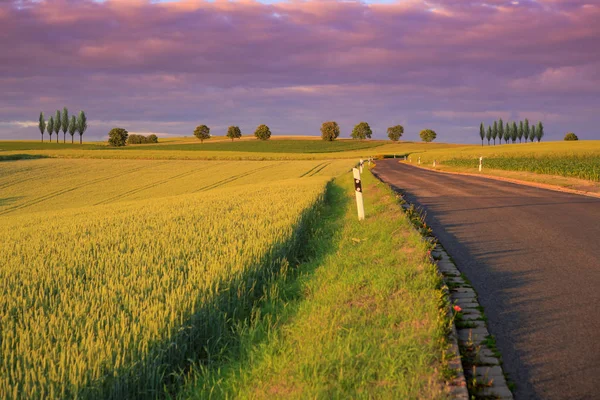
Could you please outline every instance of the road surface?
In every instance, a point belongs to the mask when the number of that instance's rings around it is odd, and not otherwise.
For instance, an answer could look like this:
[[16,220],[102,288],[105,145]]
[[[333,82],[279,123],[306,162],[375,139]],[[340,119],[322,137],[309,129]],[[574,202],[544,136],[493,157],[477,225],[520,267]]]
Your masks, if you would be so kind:
[[399,163],[397,159],[378,161],[375,171],[381,179],[403,192],[408,200],[425,207],[428,222],[442,244],[474,286],[487,316],[489,330],[495,336],[503,358],[505,371],[516,385],[515,399],[600,399],[600,199],[552,191],[483,178],[438,173]]

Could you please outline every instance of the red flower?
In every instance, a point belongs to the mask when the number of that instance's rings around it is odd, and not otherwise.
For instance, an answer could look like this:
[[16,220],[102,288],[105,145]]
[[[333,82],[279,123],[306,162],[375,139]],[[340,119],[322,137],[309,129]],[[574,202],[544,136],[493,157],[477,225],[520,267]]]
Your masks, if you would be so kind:
[[460,312],[462,311],[462,308],[460,306],[456,305],[454,305],[453,309],[455,310],[453,311]]

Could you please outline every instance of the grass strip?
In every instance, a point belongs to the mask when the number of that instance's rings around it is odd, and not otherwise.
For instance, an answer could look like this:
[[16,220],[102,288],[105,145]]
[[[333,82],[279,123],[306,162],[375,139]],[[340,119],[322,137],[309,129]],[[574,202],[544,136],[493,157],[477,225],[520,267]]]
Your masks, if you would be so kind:
[[250,319],[236,325],[234,330],[238,338],[236,344],[202,365],[196,364],[187,375],[188,382],[175,397],[183,398],[444,398],[443,384],[447,369],[445,360],[447,320],[440,308],[442,302],[441,279],[427,256],[428,245],[413,228],[397,203],[397,195],[366,171],[363,178],[367,219],[361,222],[357,221],[354,200],[352,176],[347,174],[333,182],[329,187],[312,232],[308,237],[303,260],[298,267],[281,276],[265,293]]

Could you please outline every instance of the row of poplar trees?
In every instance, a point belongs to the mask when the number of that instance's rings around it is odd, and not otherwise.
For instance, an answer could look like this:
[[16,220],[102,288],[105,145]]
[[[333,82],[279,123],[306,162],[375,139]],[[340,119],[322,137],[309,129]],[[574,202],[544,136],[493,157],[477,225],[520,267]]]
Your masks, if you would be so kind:
[[74,115],[69,116],[68,108],[64,107],[62,111],[57,110],[54,116],[52,116],[45,122],[44,113],[40,112],[38,127],[42,136],[42,143],[44,140],[44,134],[46,130],[50,137],[50,142],[52,142],[52,134],[56,132],[56,142],[59,143],[59,133],[62,129],[63,135],[63,142],[66,143],[66,133],[69,132],[73,141],[73,137],[76,132],[79,133],[80,139],[80,145],[82,142],[82,137],[88,127],[86,115],[84,111],[80,111],[77,117]]
[[507,145],[510,141],[515,144],[518,138],[520,143],[529,141],[533,143],[536,139],[539,143],[544,135],[544,128],[541,120],[537,125],[530,125],[528,118],[524,121],[520,121],[518,126],[516,122],[507,122],[505,125],[502,119],[496,121],[486,129],[482,121],[479,134],[483,145],[486,138],[489,146],[492,139],[495,146],[498,138],[498,144],[502,144],[503,139]]

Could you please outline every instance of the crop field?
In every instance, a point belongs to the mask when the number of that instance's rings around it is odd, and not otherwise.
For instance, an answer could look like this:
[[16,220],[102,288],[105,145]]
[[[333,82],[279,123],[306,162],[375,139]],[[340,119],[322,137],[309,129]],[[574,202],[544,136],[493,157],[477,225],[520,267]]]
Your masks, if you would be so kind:
[[323,161],[213,161],[162,160],[158,161],[142,160],[40,159],[1,163],[0,173],[0,216],[40,211],[44,212],[70,208],[107,204],[122,201],[131,201],[195,193],[200,195],[212,190],[236,186],[286,180],[296,181],[329,179],[349,170],[351,163],[343,160]]
[[192,360],[219,351],[220,345],[209,340],[220,337],[262,292],[264,284],[297,253],[305,220],[322,197],[327,181],[350,168],[347,162],[227,162],[111,160],[67,160],[45,159],[1,163],[0,175],[0,241],[3,245],[0,261],[0,398],[90,398],[153,397],[163,391],[169,375]]
[[592,181],[600,181],[600,141],[580,141],[576,142],[549,142],[492,146],[467,146],[429,150],[425,152],[423,149],[406,152],[415,164],[419,156],[423,166],[431,166],[434,159],[443,170],[447,168],[468,171],[477,171],[480,156],[484,157],[484,168],[512,171],[519,171],[532,172],[538,174],[563,176]]

